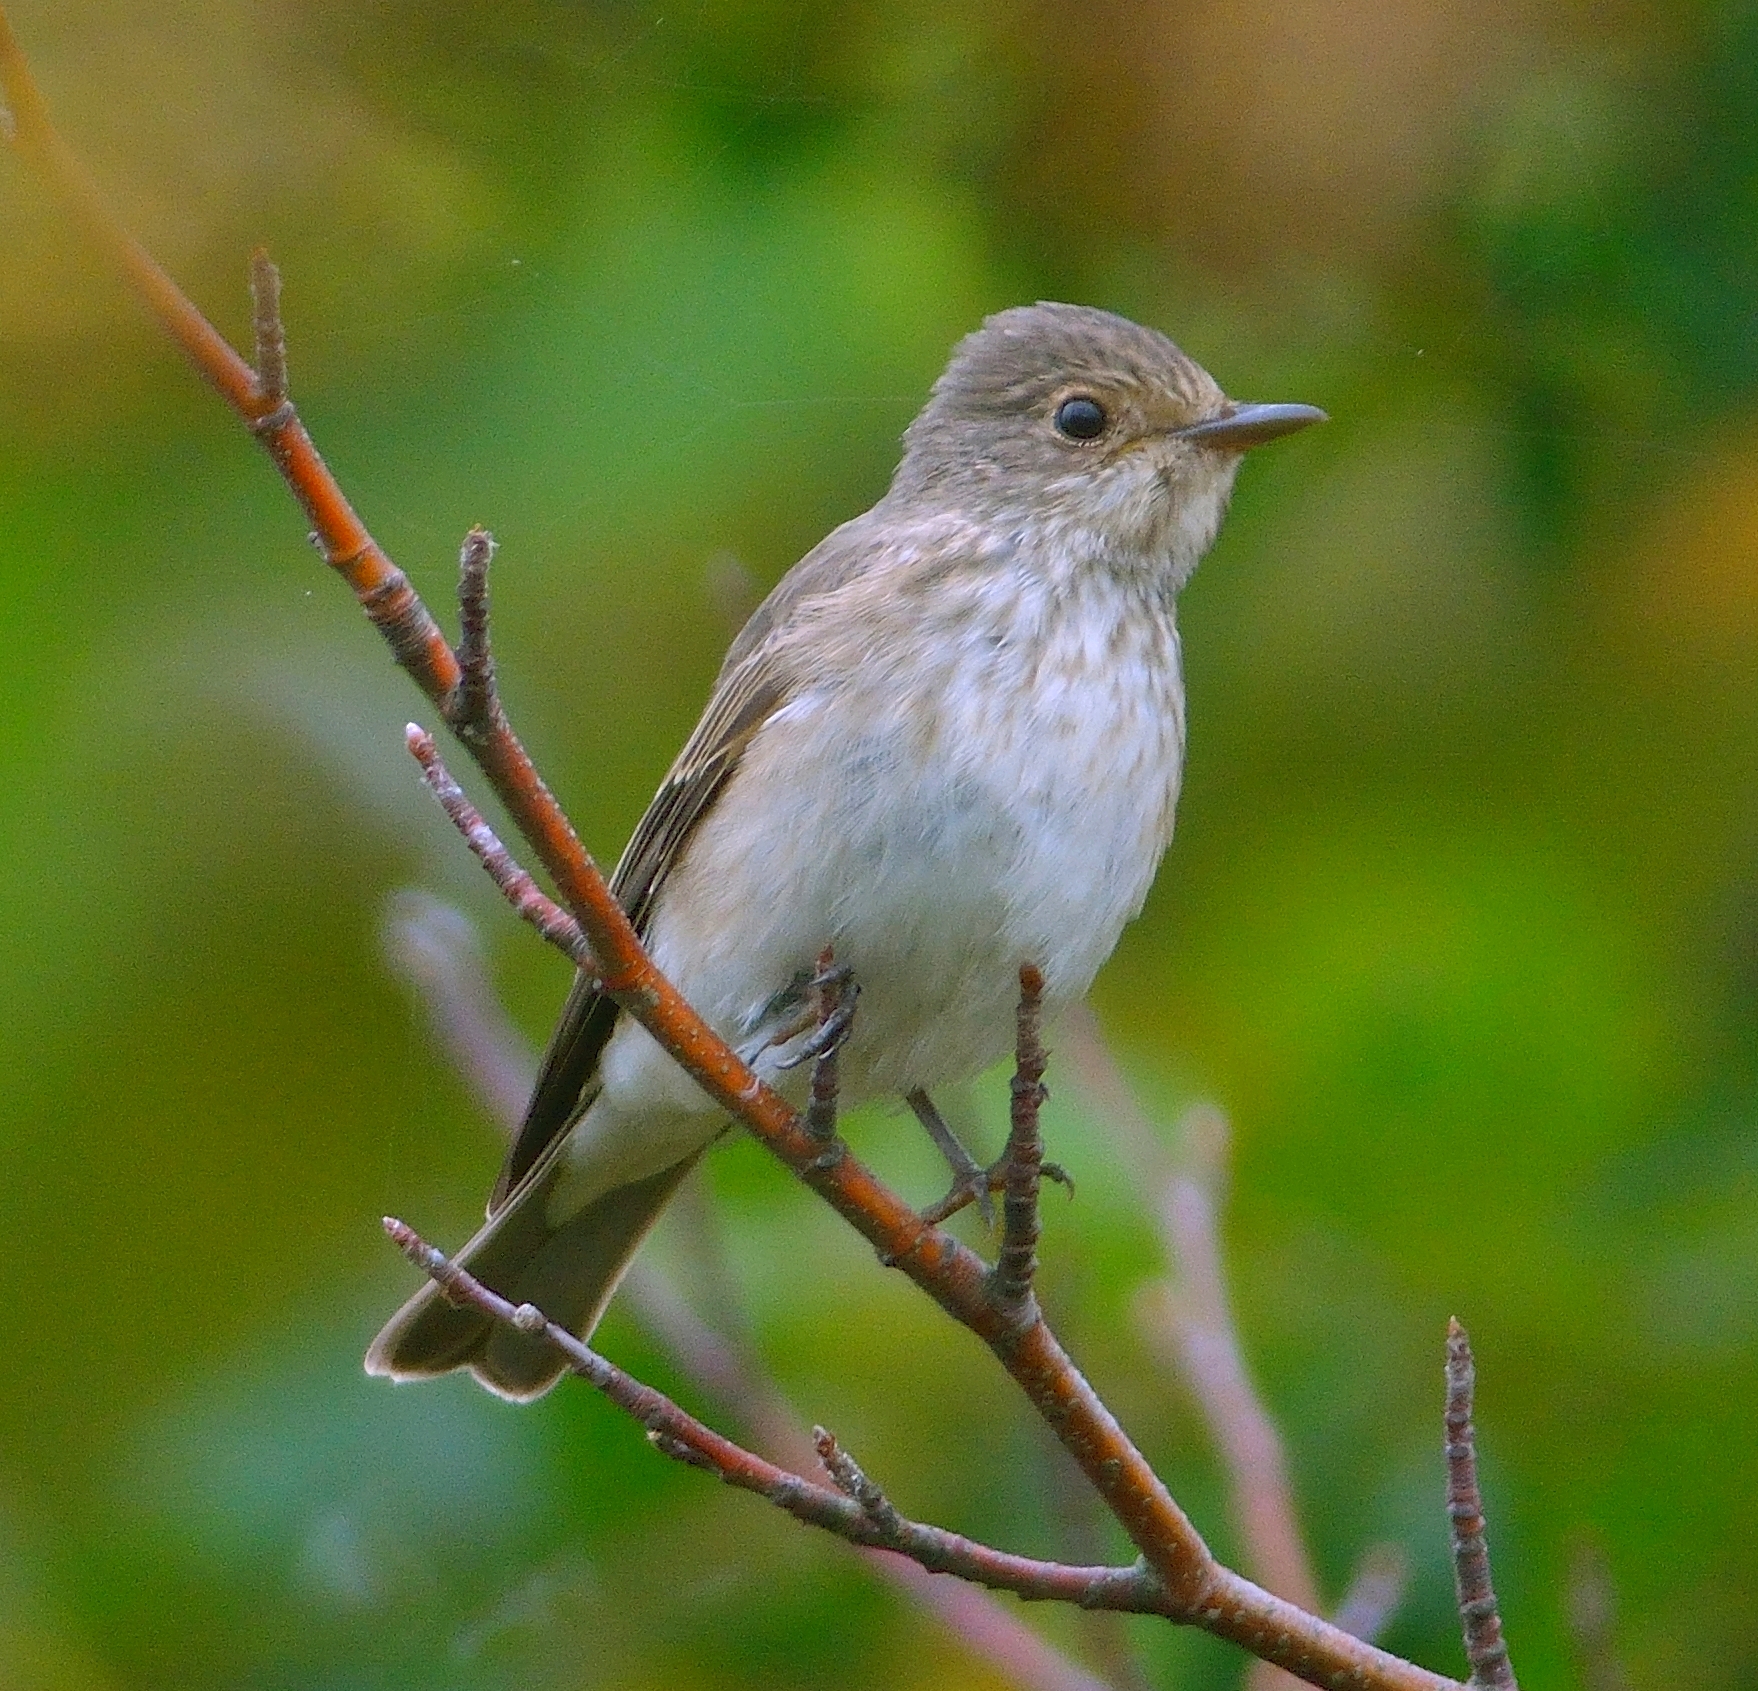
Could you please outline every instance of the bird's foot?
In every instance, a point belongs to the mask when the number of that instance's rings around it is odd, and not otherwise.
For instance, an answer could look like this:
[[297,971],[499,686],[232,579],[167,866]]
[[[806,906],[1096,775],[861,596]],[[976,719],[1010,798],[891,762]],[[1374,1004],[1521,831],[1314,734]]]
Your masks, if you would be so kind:
[[832,965],[821,969],[803,985],[809,995],[805,1009],[766,1041],[771,1048],[783,1046],[805,1034],[806,1038],[785,1058],[779,1060],[777,1066],[787,1071],[814,1061],[839,1049],[848,1037],[853,1024],[860,988],[848,966]]
[[785,995],[777,995],[777,1003],[795,1007],[795,1012],[762,1041],[761,1050],[776,1051],[807,1034],[807,1039],[777,1062],[776,1069],[796,1069],[840,1048],[854,1025],[854,1001],[862,995],[860,985],[847,965],[838,963],[809,976],[798,974]]
[[[947,1162],[954,1178],[945,1196],[922,1212],[923,1220],[934,1226],[973,1204],[977,1206],[986,1226],[995,1224],[994,1193],[1005,1190],[1011,1165],[1005,1155],[986,1167],[978,1163],[947,1124],[924,1090],[918,1089],[907,1095],[907,1101]],[[1040,1179],[1049,1179],[1065,1186],[1072,1195],[1075,1184],[1064,1168],[1053,1162],[1040,1165]]]

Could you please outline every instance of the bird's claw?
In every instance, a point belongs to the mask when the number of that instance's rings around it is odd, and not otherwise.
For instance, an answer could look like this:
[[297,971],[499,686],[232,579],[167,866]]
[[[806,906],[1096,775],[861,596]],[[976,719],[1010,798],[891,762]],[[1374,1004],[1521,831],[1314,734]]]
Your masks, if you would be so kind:
[[[817,1060],[840,1048],[852,1028],[860,988],[848,966],[836,965],[821,970],[809,981],[817,1007],[829,1002],[828,1014],[823,1014],[815,1007],[811,1013],[810,1032],[797,1049],[777,1064],[780,1069],[789,1070]],[[784,1032],[783,1039],[797,1036],[795,1029]]]
[[938,1225],[973,1204],[977,1207],[986,1227],[994,1227],[995,1215],[992,1193],[1003,1188],[1004,1178],[996,1180],[997,1163],[986,1169],[973,1164],[969,1169],[955,1172],[953,1181],[944,1197],[921,1212],[922,1220],[929,1225]]

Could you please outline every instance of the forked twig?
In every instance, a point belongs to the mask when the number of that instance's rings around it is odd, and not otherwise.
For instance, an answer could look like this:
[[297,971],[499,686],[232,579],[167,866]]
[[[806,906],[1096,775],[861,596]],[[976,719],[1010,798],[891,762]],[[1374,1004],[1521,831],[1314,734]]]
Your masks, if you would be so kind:
[[797,1519],[856,1543],[905,1555],[930,1571],[947,1573],[1030,1600],[1052,1600],[1135,1613],[1167,1613],[1168,1595],[1158,1578],[1141,1562],[1128,1567],[1079,1567],[1012,1555],[939,1528],[907,1520],[864,1477],[820,1430],[820,1450],[833,1452],[839,1489],[817,1484],[772,1463],[717,1433],[658,1391],[639,1382],[528,1304],[515,1306],[487,1288],[400,1221],[386,1217],[384,1229],[399,1249],[451,1299],[529,1335],[541,1335],[567,1358],[570,1368],[645,1427],[650,1442],[663,1454],[716,1475],[728,1484],[758,1495]]

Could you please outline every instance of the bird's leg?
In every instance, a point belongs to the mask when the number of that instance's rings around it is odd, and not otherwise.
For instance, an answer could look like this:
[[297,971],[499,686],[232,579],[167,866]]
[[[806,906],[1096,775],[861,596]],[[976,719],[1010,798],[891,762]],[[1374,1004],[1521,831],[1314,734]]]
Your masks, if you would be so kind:
[[825,1155],[834,1155],[839,1099],[838,1052],[852,1024],[858,989],[848,968],[836,968],[832,951],[828,947],[821,953],[811,986],[818,1027],[806,1043],[813,1058],[810,1092],[804,1118],[808,1134],[826,1145]]
[[[955,1135],[925,1090],[917,1089],[905,1096],[908,1104],[943,1155],[954,1177],[946,1196],[922,1212],[922,1220],[935,1225],[975,1203],[986,1225],[993,1226],[996,1215],[991,1195],[1005,1190],[1010,1164],[1006,1154],[986,1167],[979,1163]],[[1042,1163],[1041,1177],[1065,1185],[1072,1194],[1074,1181],[1058,1163]]]
[[978,1207],[986,1225],[993,1225],[995,1211],[990,1193],[1001,1188],[991,1184],[990,1171],[979,1164],[953,1132],[925,1090],[918,1088],[906,1095],[906,1101],[945,1159],[953,1176],[952,1184],[943,1198],[922,1212],[924,1221],[937,1224],[974,1202]]

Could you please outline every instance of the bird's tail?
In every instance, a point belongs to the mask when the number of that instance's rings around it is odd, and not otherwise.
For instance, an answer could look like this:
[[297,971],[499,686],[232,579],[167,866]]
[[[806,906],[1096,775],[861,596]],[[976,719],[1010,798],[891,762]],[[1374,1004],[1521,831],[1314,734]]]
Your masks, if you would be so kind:
[[[635,1252],[671,1195],[702,1154],[700,1149],[659,1172],[608,1191],[556,1226],[547,1217],[548,1197],[565,1164],[558,1157],[536,1170],[453,1259],[513,1304],[532,1303],[557,1324],[589,1338]],[[559,1352],[540,1337],[524,1334],[477,1311],[454,1305],[429,1281],[389,1320],[366,1353],[366,1372],[399,1380],[430,1378],[465,1366],[491,1391],[512,1401],[528,1401],[544,1394],[567,1368]]]

